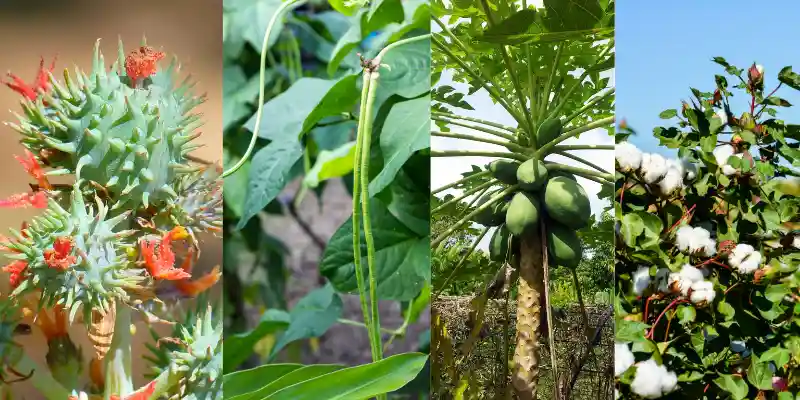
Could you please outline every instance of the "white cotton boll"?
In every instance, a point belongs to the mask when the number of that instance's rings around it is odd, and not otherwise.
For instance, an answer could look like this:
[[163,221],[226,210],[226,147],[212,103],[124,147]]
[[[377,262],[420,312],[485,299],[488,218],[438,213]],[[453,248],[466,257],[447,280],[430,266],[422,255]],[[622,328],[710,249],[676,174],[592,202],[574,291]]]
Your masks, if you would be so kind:
[[698,170],[698,165],[686,159],[682,159],[681,162],[682,168],[684,172],[684,179],[688,181],[692,181],[697,178]]
[[795,236],[792,241],[792,247],[797,248],[795,249],[800,249],[800,236]]
[[689,281],[693,283],[699,281],[704,281],[704,276],[700,269],[686,263],[682,268],[679,274],[682,279]]
[[615,351],[614,355],[615,369],[615,376],[620,376],[633,365],[635,361],[633,353],[630,350],[628,345],[624,343],[615,343]]
[[659,154],[651,153],[647,153],[642,155],[642,163],[641,167],[642,177],[645,182],[649,184],[653,184],[659,181],[667,172],[667,163],[665,158]]
[[716,241],[709,236],[711,236],[710,232],[700,227],[692,227],[685,225],[676,230],[676,244],[681,251],[693,254],[698,254],[710,257],[716,253]]
[[642,152],[634,145],[628,142],[623,142],[615,145],[615,158],[622,171],[626,172],[639,169],[642,161]]
[[685,251],[689,249],[694,234],[693,231],[695,229],[687,225],[683,225],[677,229],[676,234],[676,244],[681,251]]
[[756,65],[756,70],[760,73],[758,74],[763,76],[764,72],[764,68],[763,65]]
[[668,196],[675,192],[683,187],[683,173],[681,169],[670,167],[667,172],[662,179],[658,184],[663,195]]
[[711,303],[715,297],[715,293],[712,281],[701,281],[700,282],[696,282],[691,286],[690,301],[696,304],[706,302]]
[[722,171],[725,176],[731,176],[735,175],[738,171],[730,165],[726,164],[722,166]]
[[663,365],[659,365],[652,359],[642,362],[636,363],[636,374],[633,381],[630,386],[632,391],[643,398],[652,399],[659,398],[675,389],[677,385],[677,377],[675,373],[668,371]]
[[727,161],[735,152],[734,146],[727,144],[716,147],[712,152],[712,153],[715,158],[717,165],[722,166],[727,164]]
[[651,280],[649,273],[649,268],[645,267],[641,267],[633,274],[634,292],[636,295],[640,295],[649,287]]
[[728,119],[727,112],[723,109],[721,109],[716,112],[716,116],[722,121],[722,125],[726,125],[728,123]]
[[745,258],[738,267],[738,271],[743,274],[749,274],[755,272],[760,266],[762,256],[760,252],[755,251]]
[[750,244],[738,244],[731,252],[728,256],[728,259],[731,266],[737,269],[740,273],[747,274],[752,273],[759,268],[762,258],[761,253],[756,251]]

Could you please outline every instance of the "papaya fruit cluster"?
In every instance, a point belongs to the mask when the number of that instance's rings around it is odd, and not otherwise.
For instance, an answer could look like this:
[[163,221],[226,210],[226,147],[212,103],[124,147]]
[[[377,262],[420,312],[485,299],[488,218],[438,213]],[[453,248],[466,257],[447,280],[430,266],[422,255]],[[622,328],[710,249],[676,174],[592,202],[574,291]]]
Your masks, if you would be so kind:
[[[549,171],[543,160],[535,157],[521,163],[515,161],[500,159],[494,161],[486,166],[496,180],[505,185],[512,186],[516,185],[518,189],[485,208],[473,217],[475,222],[488,227],[498,227],[490,240],[490,258],[494,261],[518,260],[520,239],[526,235],[538,235],[539,224],[543,222],[547,238],[548,258],[551,264],[572,268],[577,267],[582,258],[581,243],[577,235],[578,230],[589,225],[591,217],[590,203],[587,194],[574,175],[561,171]],[[545,121],[540,127],[537,133],[537,143],[543,144],[548,143],[560,135],[561,125],[559,119]],[[491,200],[491,194],[478,199],[479,208]]]

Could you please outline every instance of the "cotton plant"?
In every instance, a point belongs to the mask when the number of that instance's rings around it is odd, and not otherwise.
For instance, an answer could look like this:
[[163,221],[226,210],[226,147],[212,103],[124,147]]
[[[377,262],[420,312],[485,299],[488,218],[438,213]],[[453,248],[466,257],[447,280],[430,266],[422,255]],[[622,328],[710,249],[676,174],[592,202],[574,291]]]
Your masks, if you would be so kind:
[[[682,102],[680,108],[661,112],[661,118],[676,122],[670,126],[654,128],[654,135],[664,147],[677,150],[675,158],[641,151],[630,138],[636,133],[622,123],[617,135],[615,208],[618,221],[616,229],[616,281],[617,289],[615,365],[617,396],[622,399],[676,398],[777,398],[777,392],[800,392],[800,359],[794,356],[800,338],[796,331],[796,305],[800,299],[800,187],[796,148],[800,127],[778,119],[778,110],[792,105],[780,97],[779,88],[800,89],[800,76],[787,67],[779,71],[774,87],[758,64],[742,70],[717,57],[712,60],[723,67],[725,75],[714,76],[715,88],[709,92],[692,89],[692,98]],[[737,114],[736,109],[744,104],[745,110]]]
[[[9,73],[6,85],[21,95],[21,112],[8,125],[21,135],[22,153],[16,158],[32,179],[31,190],[0,200],[2,208],[32,208],[40,210],[37,216],[1,240],[8,263],[3,268],[11,292],[0,293],[0,374],[6,394],[13,394],[16,382],[29,380],[45,399],[155,399],[160,398],[221,399],[221,320],[202,295],[220,279],[219,268],[200,276],[192,271],[200,256],[200,238],[218,233],[221,227],[222,183],[218,166],[192,156],[201,120],[195,109],[204,99],[191,93],[191,82],[176,83],[180,67],[175,60],[164,67],[165,53],[143,44],[126,53],[120,40],[114,63],[109,67],[96,42],[90,71],[65,69],[61,78],[55,78],[55,61],[47,68],[43,59],[33,84]],[[136,322],[173,325],[174,336],[160,338],[153,348],[161,361],[150,380],[133,375],[131,346]],[[41,330],[47,346],[46,366],[35,365],[21,339],[30,329]],[[69,327],[83,324],[93,348],[89,358],[76,345]],[[172,310],[198,296],[199,308],[186,320],[177,320]],[[67,183],[51,182],[56,177]]]

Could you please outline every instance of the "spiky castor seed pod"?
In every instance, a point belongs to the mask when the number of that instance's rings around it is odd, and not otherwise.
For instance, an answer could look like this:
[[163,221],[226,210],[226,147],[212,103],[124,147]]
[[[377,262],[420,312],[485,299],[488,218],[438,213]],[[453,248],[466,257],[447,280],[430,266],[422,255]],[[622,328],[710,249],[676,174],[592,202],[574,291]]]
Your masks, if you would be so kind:
[[184,156],[198,146],[189,143],[199,135],[192,132],[199,126],[199,115],[191,113],[194,107],[203,102],[203,98],[191,95],[188,79],[178,86],[174,83],[179,67],[174,59],[167,69],[156,70],[154,74],[143,79],[131,79],[126,75],[124,49],[119,41],[119,57],[110,70],[106,70],[104,58],[99,49],[99,40],[95,46],[92,71],[88,75],[77,68],[73,77],[66,69],[62,83],[49,74],[52,89],[34,100],[23,99],[24,116],[18,116],[20,124],[9,124],[23,135],[22,144],[36,154],[48,154],[47,163],[54,168],[49,175],[75,174],[78,179],[95,182],[105,187],[115,200],[113,207],[136,208],[140,205],[161,204],[176,197],[173,187],[176,178],[192,170]]
[[180,326],[182,346],[170,352],[169,372],[182,376],[179,390],[176,392],[181,394],[181,399],[196,400],[215,400],[222,399],[222,341],[223,325],[222,321],[209,304],[206,310],[197,316],[189,326]]
[[[78,311],[83,310],[83,321],[88,324],[92,321],[92,310],[105,312],[116,299],[129,300],[128,289],[138,289],[146,278],[144,269],[137,267],[129,261],[125,253],[136,244],[131,237],[136,231],[128,229],[119,229],[119,225],[129,219],[130,211],[108,218],[109,208],[95,196],[95,207],[87,206],[79,187],[80,182],[76,182],[71,193],[69,212],[51,197],[48,201],[48,208],[39,216],[33,219],[27,228],[20,232],[11,230],[16,239],[5,246],[12,252],[6,256],[11,259],[22,260],[27,263],[26,273],[11,296],[21,296],[41,289],[40,307],[51,307],[57,304],[68,310],[70,322],[74,321]],[[67,237],[71,241],[70,252],[70,262],[62,268],[54,268],[48,265],[47,254],[53,251],[56,241]]]
[[196,172],[185,175],[177,182],[175,191],[178,195],[174,201],[166,205],[154,219],[157,227],[162,230],[167,231],[176,226],[182,226],[188,229],[193,233],[202,232],[218,233],[222,228],[223,198],[223,182],[220,177],[221,171],[214,167],[209,167]]

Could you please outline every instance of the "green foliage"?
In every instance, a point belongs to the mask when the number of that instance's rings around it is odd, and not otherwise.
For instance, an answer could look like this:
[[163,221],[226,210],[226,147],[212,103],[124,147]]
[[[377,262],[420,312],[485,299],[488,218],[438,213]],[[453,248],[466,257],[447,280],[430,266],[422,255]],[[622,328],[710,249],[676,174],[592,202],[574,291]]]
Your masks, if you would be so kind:
[[[791,188],[796,185],[798,173],[796,126],[776,118],[778,108],[790,106],[779,98],[777,89],[765,96],[764,83],[773,84],[755,63],[746,73],[718,56],[712,60],[723,67],[728,77],[717,74],[712,92],[693,89],[691,103],[684,102],[681,110],[665,110],[661,118],[677,120],[673,126],[655,128],[654,133],[663,146],[678,149],[678,155],[686,161],[660,171],[647,154],[643,155],[627,143],[618,146],[617,161],[617,190],[615,206],[618,219],[616,261],[616,287],[617,341],[629,344],[637,360],[652,358],[677,376],[677,384],[668,391],[668,398],[770,398],[776,387],[787,386],[789,392],[797,392],[797,271],[799,254],[797,246],[798,198]],[[788,66],[779,72],[777,81],[794,89],[797,77]],[[629,385],[634,367],[620,377],[622,398],[635,398]],[[730,101],[734,94],[746,96],[749,108],[739,115]],[[668,181],[671,171],[677,171],[678,181]],[[729,86],[728,76],[738,83]],[[787,398],[782,392],[776,398]]]

